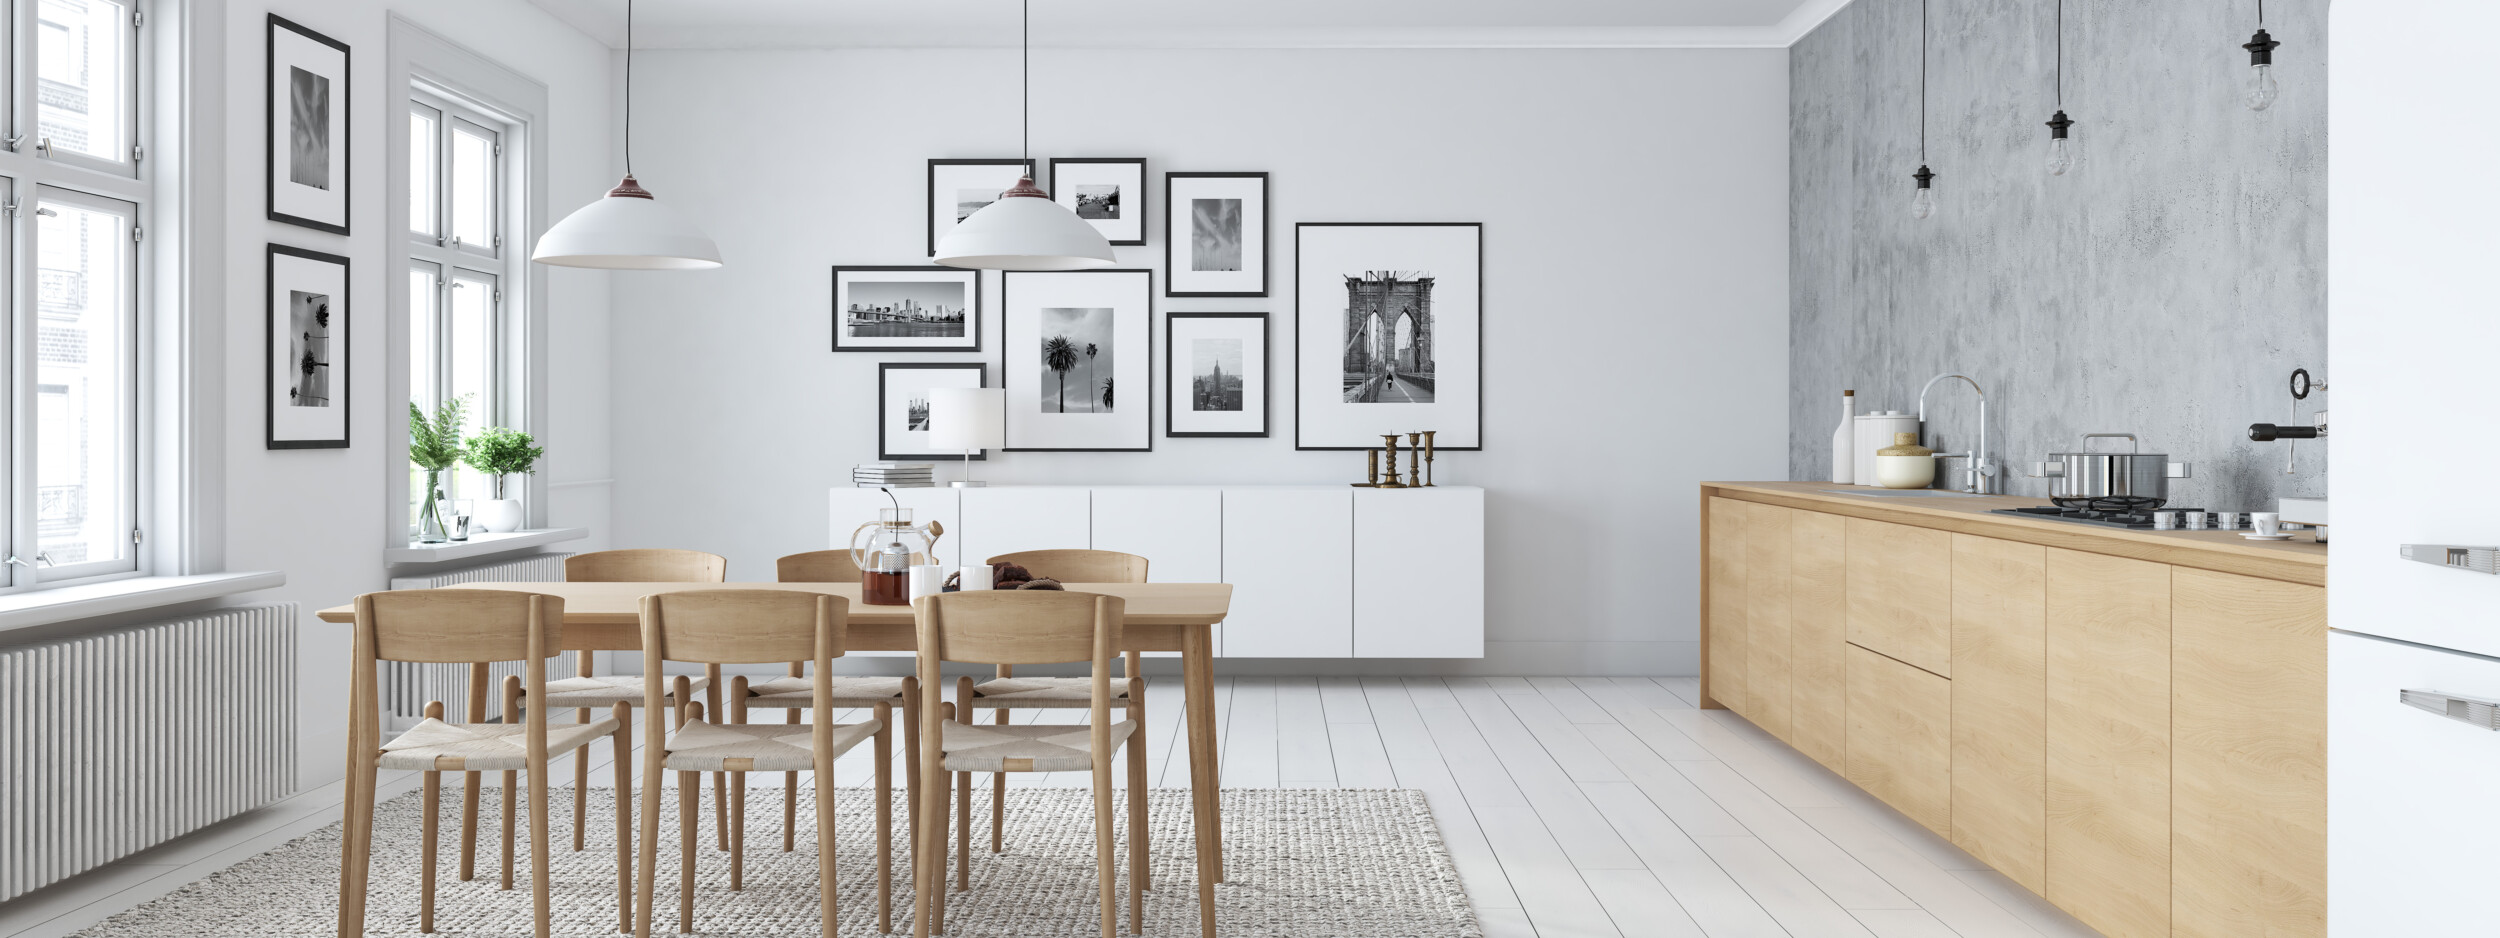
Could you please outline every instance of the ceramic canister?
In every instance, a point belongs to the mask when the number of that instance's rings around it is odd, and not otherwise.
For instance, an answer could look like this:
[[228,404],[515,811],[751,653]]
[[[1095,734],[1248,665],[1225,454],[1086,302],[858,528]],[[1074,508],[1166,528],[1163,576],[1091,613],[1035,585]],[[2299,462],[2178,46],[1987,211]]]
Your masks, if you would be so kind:
[[1920,421],[1913,415],[1895,411],[1880,411],[1855,417],[1857,457],[1855,477],[1858,484],[1872,486],[1877,484],[1875,460],[1878,451],[1892,445],[1897,434],[1905,432],[1914,434],[1920,432]]
[[1894,489],[1913,489],[1926,488],[1933,484],[1935,475],[1935,460],[1933,451],[1917,444],[1917,434],[1910,432],[1900,432],[1895,435],[1894,443],[1879,452],[1875,460],[1875,482],[1883,487]]

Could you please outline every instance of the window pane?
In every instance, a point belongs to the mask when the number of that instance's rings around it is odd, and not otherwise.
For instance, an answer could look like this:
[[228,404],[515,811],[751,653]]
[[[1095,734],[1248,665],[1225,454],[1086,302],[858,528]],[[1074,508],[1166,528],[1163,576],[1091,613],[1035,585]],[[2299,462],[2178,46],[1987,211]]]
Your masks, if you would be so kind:
[[78,153],[118,162],[128,159],[127,131],[131,121],[130,63],[126,59],[129,8],[117,0],[41,0],[36,28],[38,132],[58,152]]
[[457,123],[454,127],[451,157],[452,234],[463,245],[492,250],[492,184],[494,163],[492,139]]
[[439,215],[437,121],[430,111],[418,108],[411,114],[410,193],[410,228],[417,234],[431,237],[438,233]]
[[49,203],[38,212],[38,327],[35,459],[38,511],[38,547],[56,567],[125,557],[132,523],[128,496],[131,430],[128,418],[132,402],[129,231],[126,217],[74,205]]
[[[468,420],[463,432],[465,440],[496,421],[497,403],[493,395],[495,321],[493,300],[494,284],[490,278],[466,272],[456,272],[450,296],[449,353],[450,394],[468,396]],[[492,497],[477,472],[463,468],[459,474],[459,498]]]

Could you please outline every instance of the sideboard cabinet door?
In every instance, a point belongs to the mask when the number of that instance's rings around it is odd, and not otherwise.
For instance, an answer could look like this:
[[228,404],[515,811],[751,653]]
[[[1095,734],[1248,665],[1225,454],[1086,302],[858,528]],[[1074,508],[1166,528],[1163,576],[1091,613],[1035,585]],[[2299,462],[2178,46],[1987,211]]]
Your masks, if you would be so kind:
[[[1210,583],[1223,581],[1222,490],[1214,487],[1109,486],[1092,489],[1092,549],[1132,553],[1149,559],[1149,581],[1173,583]],[[1216,646],[1220,654],[1222,625],[1215,627]],[[1178,652],[1150,652],[1148,656],[1177,656]]]
[[1484,653],[1484,490],[1470,487],[1437,488],[1384,490],[1352,489],[1354,506],[1354,656],[1388,658],[1481,658]]
[[1230,614],[1223,629],[1222,654],[1227,657],[1272,658],[1342,658],[1354,655],[1355,541],[1351,488],[1227,488],[1222,495],[1223,580],[1234,585]]

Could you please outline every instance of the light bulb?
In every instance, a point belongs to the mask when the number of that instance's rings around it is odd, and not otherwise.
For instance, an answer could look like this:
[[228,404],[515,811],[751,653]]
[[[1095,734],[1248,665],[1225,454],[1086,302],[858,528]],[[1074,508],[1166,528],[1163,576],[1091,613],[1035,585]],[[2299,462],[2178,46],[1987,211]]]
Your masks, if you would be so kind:
[[1933,215],[1938,205],[1932,188],[1917,188],[1911,206],[1911,213],[1914,219],[1927,219]]
[[2049,175],[2062,176],[2072,168],[2075,162],[2069,139],[2064,137],[2056,137],[2051,140],[2049,155],[2045,164]]
[[2275,102],[2279,94],[2279,84],[2271,74],[2271,65],[2262,63],[2251,66],[2249,81],[2245,91],[2244,102],[2248,108],[2254,111],[2264,111]]

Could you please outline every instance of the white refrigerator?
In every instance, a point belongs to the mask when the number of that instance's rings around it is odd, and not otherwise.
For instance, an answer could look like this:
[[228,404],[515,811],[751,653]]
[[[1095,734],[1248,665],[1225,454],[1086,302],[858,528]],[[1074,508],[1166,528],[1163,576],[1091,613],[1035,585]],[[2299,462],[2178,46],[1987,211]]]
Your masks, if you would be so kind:
[[[2491,475],[2500,465],[2500,281],[2500,132],[2487,112],[2488,65],[2448,47],[2459,37],[2500,35],[2500,4],[2489,0],[2346,0],[2331,7],[2330,360],[2333,417],[2329,475],[2335,525],[2329,576],[2329,925],[2333,936],[2500,935],[2500,887],[2491,860],[2500,845],[2500,733],[2469,697],[2500,701],[2500,576],[2437,567],[2400,556],[2405,544],[2500,546],[2500,504]],[[2408,690],[2430,710],[2399,699]]]

